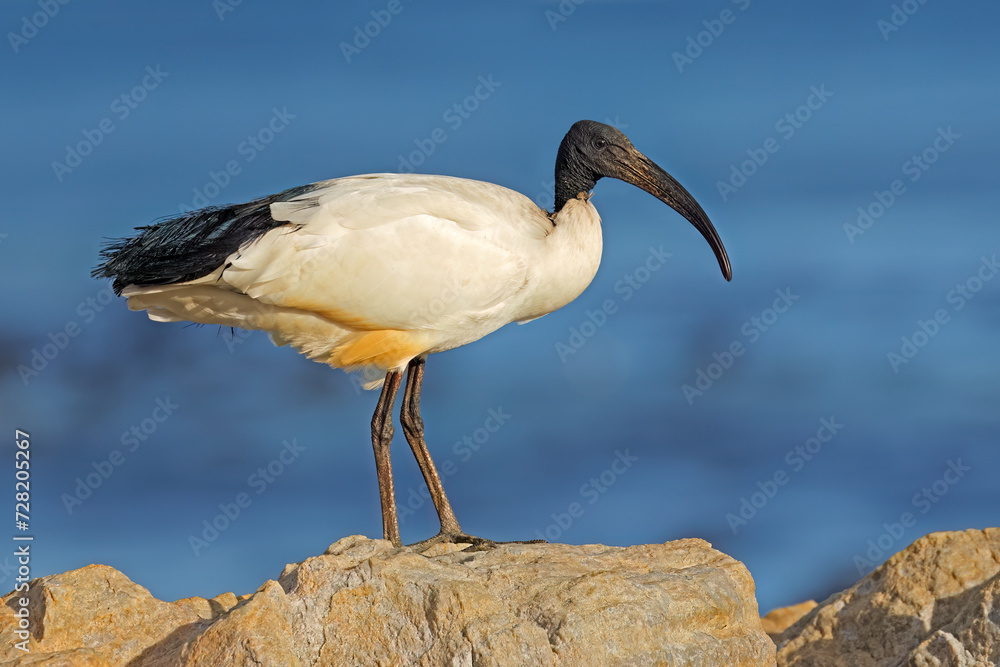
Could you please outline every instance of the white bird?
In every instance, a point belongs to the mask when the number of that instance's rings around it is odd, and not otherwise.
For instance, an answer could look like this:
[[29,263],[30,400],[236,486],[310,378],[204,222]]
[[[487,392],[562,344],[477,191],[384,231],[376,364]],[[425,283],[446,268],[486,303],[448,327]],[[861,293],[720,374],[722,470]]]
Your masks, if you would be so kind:
[[556,161],[554,212],[548,213],[521,194],[497,185],[447,176],[404,174],[369,174],[317,182],[243,204],[202,209],[138,229],[139,235],[108,244],[93,275],[112,278],[115,291],[127,297],[130,310],[144,310],[155,321],[186,321],[267,331],[276,345],[290,345],[313,360],[349,370],[376,370],[385,377],[366,386],[382,388],[372,421],[372,437],[380,492],[384,538],[401,545],[391,470],[392,408],[405,368],[407,377],[400,418],[404,433],[420,467],[440,519],[440,533],[418,545],[444,541],[493,544],[462,532],[424,441],[419,401],[426,356],[473,342],[507,324],[535,319],[568,304],[583,292],[598,270],[602,249],[600,218],[589,197],[599,178],[614,177],[644,189],[682,214],[710,243],[726,280],[732,279],[728,255],[714,227],[695,199],[672,177],[637,150],[620,130],[594,121],[578,121],[563,138]]

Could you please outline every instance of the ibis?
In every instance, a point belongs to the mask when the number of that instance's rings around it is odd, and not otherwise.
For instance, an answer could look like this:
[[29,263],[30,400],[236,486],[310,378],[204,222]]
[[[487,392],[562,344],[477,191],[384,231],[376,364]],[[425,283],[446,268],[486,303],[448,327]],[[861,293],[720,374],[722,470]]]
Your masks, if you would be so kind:
[[679,182],[635,148],[621,130],[586,119],[572,125],[559,146],[555,168],[554,210],[550,213],[515,191],[493,184],[449,176],[387,173],[351,176],[313,183],[241,204],[209,207],[137,228],[137,236],[107,242],[93,276],[112,279],[115,292],[126,297],[130,310],[145,310],[154,322],[184,321],[266,331],[276,345],[289,345],[313,360],[349,371],[367,372],[367,389],[381,388],[371,425],[385,539],[401,547],[390,455],[393,407],[405,373],[400,423],[429,490],[440,521],[440,533],[417,544],[452,542],[488,547],[494,542],[462,532],[425,442],[419,403],[427,356],[471,343],[507,324],[532,320],[567,305],[582,293],[596,275],[603,250],[600,217],[590,199],[595,184],[603,177],[617,178],[645,190],[686,218],[707,240],[727,282],[732,270],[722,241],[705,211]]

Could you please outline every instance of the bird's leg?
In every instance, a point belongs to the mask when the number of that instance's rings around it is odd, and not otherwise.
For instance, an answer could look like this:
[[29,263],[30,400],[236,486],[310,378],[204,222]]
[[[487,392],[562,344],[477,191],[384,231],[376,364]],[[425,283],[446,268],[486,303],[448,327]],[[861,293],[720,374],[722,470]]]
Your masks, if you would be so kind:
[[392,410],[401,379],[401,371],[388,371],[372,420],[372,440],[375,458],[382,513],[384,539],[389,540],[396,546],[402,546],[395,499],[390,453],[390,448],[394,430],[392,422]]
[[426,445],[423,432],[423,422],[420,412],[419,403],[425,363],[425,359],[417,357],[409,363],[401,413],[401,422],[405,435],[422,473],[439,517],[441,528],[440,533],[435,537],[410,546],[421,547],[440,542],[469,543],[475,546],[493,546],[495,542],[463,533],[448,500],[442,483]]
[[404,433],[422,473],[439,517],[442,533],[461,533],[460,526],[447,498],[439,475],[434,465],[424,439],[424,428],[419,406],[425,360],[419,357],[409,362],[400,418]]

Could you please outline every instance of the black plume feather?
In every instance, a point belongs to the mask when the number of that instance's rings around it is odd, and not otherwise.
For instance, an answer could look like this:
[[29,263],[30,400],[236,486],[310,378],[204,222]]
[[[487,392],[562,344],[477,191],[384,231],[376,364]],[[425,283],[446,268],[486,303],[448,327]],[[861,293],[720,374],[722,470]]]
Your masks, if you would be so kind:
[[232,254],[272,229],[290,223],[274,221],[270,213],[270,204],[295,198],[312,191],[317,183],[295,188],[243,204],[209,207],[158,221],[151,225],[136,228],[140,233],[134,237],[110,240],[100,253],[103,262],[91,272],[94,278],[113,278],[113,290],[119,294],[128,285],[164,285],[197,279],[214,271]]

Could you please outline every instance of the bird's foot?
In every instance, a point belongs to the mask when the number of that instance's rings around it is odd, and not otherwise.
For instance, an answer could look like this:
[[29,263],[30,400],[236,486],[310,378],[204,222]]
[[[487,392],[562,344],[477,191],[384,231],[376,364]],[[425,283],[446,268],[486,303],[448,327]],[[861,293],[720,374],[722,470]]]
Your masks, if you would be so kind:
[[466,534],[460,531],[442,531],[433,537],[407,546],[421,554],[435,544],[469,544],[470,546],[463,550],[469,552],[484,551],[492,549],[505,544],[534,544],[545,543],[545,540],[506,541],[500,542]]

